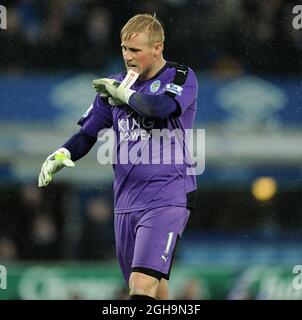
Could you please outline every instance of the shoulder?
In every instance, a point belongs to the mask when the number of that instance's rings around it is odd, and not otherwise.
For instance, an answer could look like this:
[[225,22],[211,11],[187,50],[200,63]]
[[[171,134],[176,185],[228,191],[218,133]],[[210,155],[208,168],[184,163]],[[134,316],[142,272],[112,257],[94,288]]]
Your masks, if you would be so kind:
[[185,64],[176,63],[176,62],[167,61],[167,68],[174,69],[176,71],[180,70],[180,72],[182,71],[186,72],[187,71],[194,74],[196,73],[190,68],[191,67]]
[[173,69],[173,72],[174,76],[173,83],[180,85],[182,85],[187,82],[197,82],[197,78],[195,72],[188,66],[183,64],[179,64],[174,62],[167,62],[167,68],[171,73]]

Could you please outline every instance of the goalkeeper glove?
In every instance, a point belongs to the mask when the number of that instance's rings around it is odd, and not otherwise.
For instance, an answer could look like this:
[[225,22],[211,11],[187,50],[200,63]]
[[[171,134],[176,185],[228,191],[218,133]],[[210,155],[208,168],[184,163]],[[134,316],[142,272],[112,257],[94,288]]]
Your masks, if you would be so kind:
[[108,98],[108,100],[109,104],[113,106],[122,105],[125,103],[117,98],[113,98],[107,90],[105,86],[105,82],[104,81],[105,79],[108,80],[109,83],[117,88],[118,88],[121,83],[122,82],[112,79],[102,78],[103,79],[97,79],[92,81],[93,86],[97,93],[99,93],[100,97],[104,98]]
[[64,148],[60,148],[49,156],[46,159],[42,166],[39,176],[38,186],[41,187],[46,186],[50,183],[52,179],[52,175],[56,173],[64,167],[64,166],[69,167],[74,167],[75,165],[71,158],[70,152],[66,149]]
[[135,91],[130,89],[130,88],[138,78],[139,74],[130,69],[122,82],[112,79],[104,78],[98,79],[93,81],[93,85],[96,90],[102,94],[108,94],[114,99],[109,100],[109,104],[114,105],[110,102],[117,102],[120,104],[128,104],[131,96]]

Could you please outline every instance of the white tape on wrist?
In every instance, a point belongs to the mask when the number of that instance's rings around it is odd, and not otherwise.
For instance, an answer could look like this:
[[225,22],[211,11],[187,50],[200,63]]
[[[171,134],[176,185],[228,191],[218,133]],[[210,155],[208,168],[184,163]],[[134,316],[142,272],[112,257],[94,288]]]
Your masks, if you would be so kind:
[[137,79],[139,75],[139,74],[134,71],[130,69],[129,70],[126,76],[123,81],[122,81],[120,85],[128,89],[131,88],[131,87]]
[[131,89],[124,89],[124,92],[123,92],[125,99],[128,105],[129,101],[129,100],[133,93],[137,92],[136,91]]
[[118,97],[123,101],[124,101],[128,104],[130,98],[132,94],[137,92],[129,88],[135,83],[135,82],[137,79],[139,75],[139,74],[134,71],[130,69],[129,70],[126,76],[118,88],[117,93]]

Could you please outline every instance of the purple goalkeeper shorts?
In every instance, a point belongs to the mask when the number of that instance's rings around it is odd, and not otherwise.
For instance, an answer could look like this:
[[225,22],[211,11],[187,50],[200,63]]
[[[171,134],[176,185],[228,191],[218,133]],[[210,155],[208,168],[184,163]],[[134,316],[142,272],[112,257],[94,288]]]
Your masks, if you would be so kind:
[[177,240],[181,236],[189,218],[190,212],[187,208],[167,206],[152,209],[148,209],[131,213],[115,213],[114,218],[116,245],[116,251],[124,278],[128,282],[130,275],[132,271],[141,272],[160,279],[161,277],[169,279],[170,268],[172,263],[173,255]]

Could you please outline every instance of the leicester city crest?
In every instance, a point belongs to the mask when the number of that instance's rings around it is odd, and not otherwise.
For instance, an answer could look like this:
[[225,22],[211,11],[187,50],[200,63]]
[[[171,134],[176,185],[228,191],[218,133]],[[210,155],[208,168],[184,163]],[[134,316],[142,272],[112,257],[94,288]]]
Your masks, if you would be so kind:
[[161,84],[160,80],[155,80],[157,81],[152,82],[150,86],[150,91],[153,93],[157,92],[159,89]]

